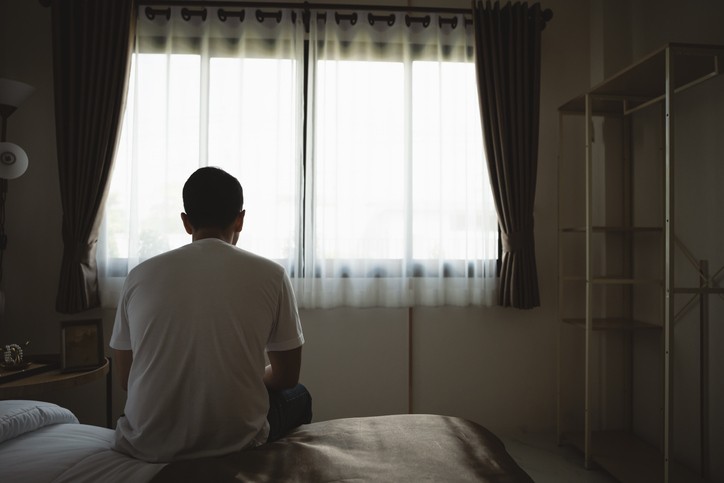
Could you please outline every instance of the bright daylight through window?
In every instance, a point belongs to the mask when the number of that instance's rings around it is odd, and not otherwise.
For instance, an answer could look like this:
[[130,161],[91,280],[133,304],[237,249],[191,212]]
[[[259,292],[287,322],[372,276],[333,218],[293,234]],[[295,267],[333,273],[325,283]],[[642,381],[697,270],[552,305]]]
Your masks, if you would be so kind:
[[[235,55],[213,55],[213,49],[195,53],[167,47],[164,51],[138,51],[134,54],[125,119],[106,206],[98,258],[105,286],[111,286],[142,260],[190,242],[178,214],[183,211],[181,189],[188,176],[201,165],[219,166],[239,178],[244,188],[247,216],[238,246],[280,262],[294,280],[335,279],[412,279],[401,292],[413,290],[410,285],[423,279],[493,278],[498,252],[497,220],[489,184],[482,141],[473,58],[432,60],[426,56],[372,57],[309,55],[307,74],[303,75],[305,57],[285,51],[281,56],[250,47]],[[301,306],[345,305],[350,301],[315,303],[301,295]],[[311,286],[308,282],[294,287],[301,292]],[[359,305],[380,305],[373,300]]]

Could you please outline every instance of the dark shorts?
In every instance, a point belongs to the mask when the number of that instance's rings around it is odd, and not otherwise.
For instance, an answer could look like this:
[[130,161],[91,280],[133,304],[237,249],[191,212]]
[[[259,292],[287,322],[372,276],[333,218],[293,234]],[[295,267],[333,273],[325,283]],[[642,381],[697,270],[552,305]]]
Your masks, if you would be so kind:
[[267,442],[272,442],[284,436],[293,429],[301,425],[310,423],[312,419],[312,398],[305,386],[299,384],[293,388],[282,391],[268,391],[269,395],[269,411],[267,417],[270,427],[270,431]]

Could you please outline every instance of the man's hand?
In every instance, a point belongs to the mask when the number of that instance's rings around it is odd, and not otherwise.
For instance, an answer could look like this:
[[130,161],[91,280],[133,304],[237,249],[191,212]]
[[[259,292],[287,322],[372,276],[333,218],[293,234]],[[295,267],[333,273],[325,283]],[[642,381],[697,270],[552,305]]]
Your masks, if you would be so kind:
[[271,365],[266,366],[263,380],[268,389],[278,391],[292,388],[298,384],[301,364],[301,358],[302,346],[288,351],[275,351],[267,353]]

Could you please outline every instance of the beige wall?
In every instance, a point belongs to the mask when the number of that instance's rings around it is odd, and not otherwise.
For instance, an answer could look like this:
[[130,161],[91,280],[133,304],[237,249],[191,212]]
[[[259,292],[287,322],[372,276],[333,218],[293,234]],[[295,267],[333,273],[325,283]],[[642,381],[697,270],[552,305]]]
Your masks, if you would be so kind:
[[[722,136],[724,125],[724,78],[720,77],[678,95],[674,107],[676,234],[696,260],[708,260],[711,275],[724,266],[724,225],[720,209],[724,204],[722,185],[724,178],[724,140]],[[633,21],[639,26],[632,34],[633,53],[643,53],[666,41],[724,45],[724,3],[698,0],[688,2],[670,1],[662,5],[651,0],[638,0],[632,10]],[[699,464],[699,401],[699,369],[700,357],[699,334],[699,305],[694,303],[693,310],[684,313],[677,319],[674,343],[674,449],[676,457],[696,468]],[[724,353],[719,349],[724,343],[724,298],[714,295],[708,298],[709,306],[706,312],[710,320],[709,346],[710,350],[709,417],[711,471],[712,481],[724,481],[724,462],[719,456],[724,454]],[[677,285],[694,286],[698,284],[697,272],[677,247]],[[679,307],[683,307],[689,297],[680,295],[676,299]]]
[[[412,315],[412,399],[414,411],[459,415],[479,422],[494,430],[525,429],[533,430],[550,429],[554,426],[556,322],[556,201],[557,105],[590,86],[588,5],[585,1],[549,0],[543,6],[554,9],[554,17],[543,34],[540,152],[536,209],[537,251],[542,307],[527,312],[507,309],[415,309]],[[61,213],[55,150],[50,11],[32,0],[3,0],[0,4],[0,76],[26,81],[36,87],[35,93],[10,119],[8,137],[28,151],[31,165],[25,176],[10,182],[6,226],[9,237],[3,281],[7,300],[5,312],[0,317],[0,343],[30,339],[35,352],[58,351],[58,321],[70,318],[55,312],[55,295],[61,255]],[[408,405],[408,310],[341,310],[301,312],[308,341],[304,354],[303,378],[315,396],[315,419],[406,412]],[[75,410],[84,422],[103,424],[103,386],[101,382],[70,392],[47,396]],[[114,314],[98,310],[78,315],[84,317],[103,316],[107,340]],[[114,414],[121,412],[123,395],[116,389]],[[445,6],[469,6],[469,1],[445,2]]]
[[[721,186],[724,175],[722,164],[722,127],[724,123],[724,78],[717,78],[676,96],[674,104],[674,132],[675,232],[695,258],[709,260],[711,274],[724,266],[721,247],[724,243],[724,226],[718,209],[724,202]],[[705,0],[677,1],[636,0],[631,2],[591,0],[591,74],[594,84],[618,71],[668,42],[712,44],[724,45],[724,31],[721,26],[724,15],[724,4]],[[674,346],[673,427],[675,457],[696,470],[700,463],[699,305],[694,303],[691,310],[682,312],[676,320]],[[634,430],[655,445],[661,442],[662,341],[657,334],[640,332],[634,339]],[[723,376],[724,354],[716,350],[724,341],[724,330],[719,322],[724,314],[722,297],[710,296],[707,314],[711,321],[710,342],[710,439],[711,474],[714,481],[724,480],[724,463],[716,456],[724,453],[724,385],[720,384]],[[634,163],[649,163],[658,156],[657,150],[663,138],[655,106],[634,116]],[[696,286],[698,282],[696,270],[686,260],[678,246],[675,250],[676,286]],[[677,315],[690,296],[676,295]],[[619,41],[627,35],[627,42]]]
[[[557,202],[558,106],[667,41],[724,44],[724,3],[704,0],[694,2],[641,0],[549,0],[542,3],[555,14],[543,33],[543,52],[538,182],[535,211],[537,251],[542,307],[529,311],[494,308],[422,308],[412,311],[373,309],[303,310],[302,315],[307,340],[302,377],[314,395],[316,420],[344,417],[407,412],[410,401],[415,412],[457,415],[474,420],[495,431],[550,430],[555,426],[557,298]],[[55,297],[61,254],[61,214],[55,145],[50,10],[31,0],[1,0],[0,9],[0,75],[34,84],[36,91],[10,119],[7,139],[24,147],[30,158],[30,168],[24,176],[10,182],[6,225],[9,241],[5,257],[3,285],[7,304],[0,318],[0,344],[30,339],[35,352],[58,352],[58,322],[71,317],[55,312]],[[683,153],[703,162],[695,171],[704,172],[715,194],[724,177],[721,168],[724,78],[705,91],[683,98],[689,106],[681,114],[690,141],[680,143]],[[678,331],[677,453],[695,465],[698,433],[696,414],[697,331],[688,319]],[[80,388],[48,395],[49,399],[72,408],[85,423],[104,424],[104,389],[101,381]],[[712,384],[712,455],[724,452],[724,386]],[[722,226],[718,209],[700,209],[704,206],[723,206],[721,194],[692,200],[685,209],[709,226]],[[643,340],[636,361],[640,375],[657,365],[659,344]],[[696,252],[720,251],[722,234],[693,237]],[[636,401],[646,408],[654,404],[656,384],[643,379]],[[105,318],[106,341],[110,333],[114,312],[95,310],[78,316]],[[722,381],[723,355],[714,351],[711,380]],[[724,330],[720,324],[712,326],[713,347],[721,346]],[[719,298],[712,298],[712,312],[720,322],[724,304]],[[114,415],[122,411],[123,393],[115,388]],[[724,478],[724,463],[715,459],[712,470],[715,477]],[[649,419],[643,417],[637,428],[644,433],[653,433]],[[444,6],[470,6],[466,1],[445,2]],[[712,268],[716,271],[723,260],[712,257]],[[575,370],[580,357],[566,357]],[[435,5],[435,1],[419,2],[412,5]],[[413,367],[407,366],[410,348]],[[680,174],[688,180],[691,169]]]

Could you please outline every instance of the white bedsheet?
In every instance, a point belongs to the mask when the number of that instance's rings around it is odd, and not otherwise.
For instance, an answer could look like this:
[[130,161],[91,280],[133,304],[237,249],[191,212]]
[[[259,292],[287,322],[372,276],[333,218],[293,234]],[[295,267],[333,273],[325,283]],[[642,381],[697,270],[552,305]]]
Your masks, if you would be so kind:
[[148,463],[128,457],[111,449],[115,431],[106,428],[74,423],[52,423],[24,433],[0,443],[0,482],[31,482],[35,483],[66,482],[81,483],[148,482],[165,465]]

